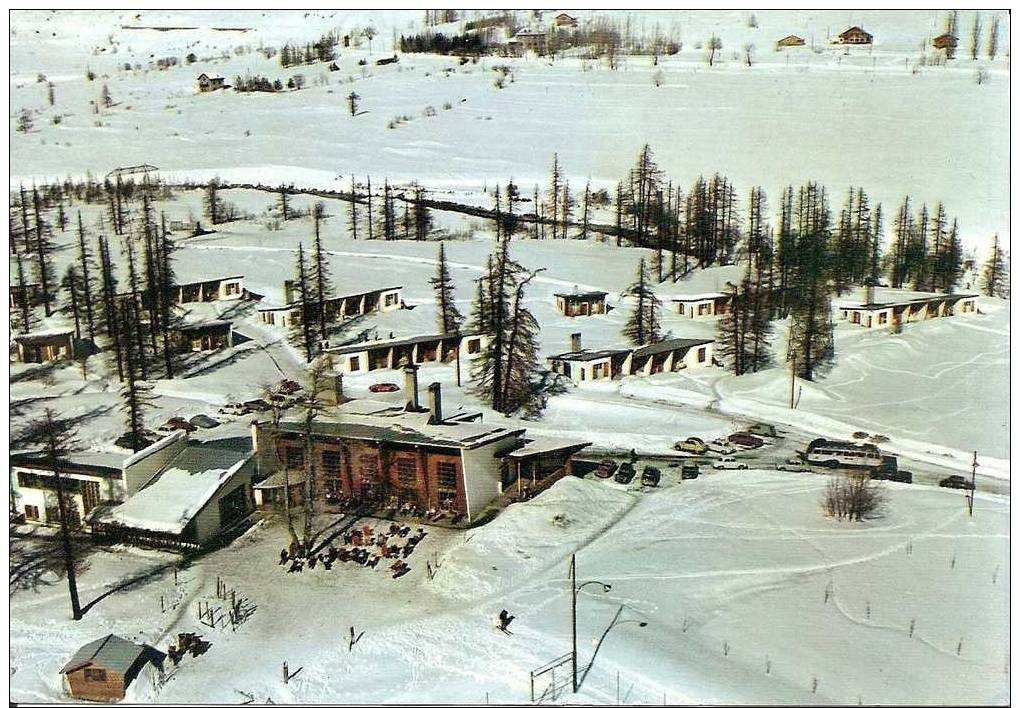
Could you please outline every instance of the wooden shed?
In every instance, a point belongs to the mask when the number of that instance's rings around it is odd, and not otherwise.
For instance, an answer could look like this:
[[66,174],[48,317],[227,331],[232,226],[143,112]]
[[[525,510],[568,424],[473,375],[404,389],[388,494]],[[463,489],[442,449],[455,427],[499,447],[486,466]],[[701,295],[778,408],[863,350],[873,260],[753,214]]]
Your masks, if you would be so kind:
[[792,34],[778,40],[776,44],[778,48],[804,46],[806,41],[801,37]]
[[59,672],[65,676],[68,691],[75,698],[98,701],[115,702],[124,698],[126,689],[144,667],[152,663],[161,672],[165,657],[164,653],[147,644],[137,644],[112,633],[82,646]]
[[835,43],[846,45],[869,45],[873,44],[873,36],[858,26],[853,26],[838,35]]

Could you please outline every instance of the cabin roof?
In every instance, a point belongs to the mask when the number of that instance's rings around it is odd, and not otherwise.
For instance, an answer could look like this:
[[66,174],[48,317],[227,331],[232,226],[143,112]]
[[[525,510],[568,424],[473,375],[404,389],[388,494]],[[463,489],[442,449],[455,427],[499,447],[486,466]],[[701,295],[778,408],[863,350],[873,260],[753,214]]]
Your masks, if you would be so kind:
[[66,673],[94,664],[99,665],[107,669],[124,675],[141,656],[146,655],[160,663],[165,654],[148,645],[135,643],[113,634],[108,634],[81,647],[59,672]]

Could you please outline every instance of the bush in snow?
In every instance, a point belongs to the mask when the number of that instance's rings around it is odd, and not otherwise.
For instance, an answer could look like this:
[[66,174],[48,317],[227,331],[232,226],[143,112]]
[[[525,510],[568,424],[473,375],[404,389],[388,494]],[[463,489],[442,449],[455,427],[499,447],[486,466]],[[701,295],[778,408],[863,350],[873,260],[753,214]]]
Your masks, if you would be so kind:
[[822,506],[826,514],[841,520],[860,521],[880,515],[885,506],[885,494],[883,488],[872,480],[867,473],[850,473],[830,477],[823,494]]

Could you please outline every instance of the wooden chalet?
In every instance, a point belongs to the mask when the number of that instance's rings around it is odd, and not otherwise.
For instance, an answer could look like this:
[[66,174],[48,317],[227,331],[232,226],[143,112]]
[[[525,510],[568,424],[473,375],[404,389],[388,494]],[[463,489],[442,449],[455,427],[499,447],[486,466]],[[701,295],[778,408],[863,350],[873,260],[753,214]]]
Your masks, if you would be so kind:
[[566,13],[559,13],[554,17],[553,22],[554,26],[558,29],[569,28],[574,28],[578,27],[578,20],[574,17]]
[[948,32],[933,38],[932,43],[934,48],[951,52],[958,46],[958,40],[956,36]]
[[517,46],[520,53],[528,51],[534,51],[540,55],[546,53],[548,45],[548,36],[545,31],[534,29],[524,29],[517,32],[512,39],[511,43]]
[[554,293],[557,309],[562,314],[569,317],[582,316],[587,316],[606,313],[606,301],[607,293],[603,291],[575,291],[568,293]]
[[183,304],[201,302],[211,302],[223,300],[237,300],[242,298],[244,290],[244,275],[231,276],[214,278],[200,281],[193,281],[176,285],[174,294],[177,304]]
[[805,40],[801,37],[791,34],[779,39],[776,43],[777,48],[783,48],[805,46]]
[[43,301],[41,285],[37,282],[26,283],[22,286],[15,284],[9,285],[10,295],[10,307],[12,311],[21,306],[23,301],[23,297],[27,299],[29,306],[34,306],[41,305]]
[[[403,305],[400,293],[402,286],[391,286],[335,296],[324,301],[324,309],[328,321],[338,321],[375,312],[382,312],[400,309]],[[288,327],[301,322],[302,305],[300,299],[295,297],[297,289],[293,281],[287,279],[282,287],[283,303],[277,303],[257,295],[252,295],[261,301],[256,308],[260,322],[273,326]]]
[[46,331],[15,335],[13,339],[16,358],[20,363],[43,363],[60,360],[69,360],[74,357],[79,341],[75,336],[73,328],[63,328]]
[[859,26],[852,26],[837,36],[835,43],[843,45],[869,45],[873,44],[873,35],[867,32]]
[[227,88],[225,82],[225,78],[221,75],[213,73],[201,73],[196,80],[199,92],[209,92]]
[[60,671],[64,679],[66,688],[72,697],[83,700],[115,702],[125,698],[127,688],[149,665],[161,673],[166,654],[146,644],[137,644],[114,634],[108,634],[81,647]]
[[197,321],[186,322],[175,327],[173,333],[177,351],[181,353],[208,351],[232,346],[233,338],[233,324],[230,320],[213,319]]

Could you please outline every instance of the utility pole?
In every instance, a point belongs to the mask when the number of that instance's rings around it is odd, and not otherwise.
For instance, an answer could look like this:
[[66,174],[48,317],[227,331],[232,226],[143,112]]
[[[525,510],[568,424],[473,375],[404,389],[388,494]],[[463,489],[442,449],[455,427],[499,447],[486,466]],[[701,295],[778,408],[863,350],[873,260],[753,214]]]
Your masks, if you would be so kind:
[[577,596],[576,577],[576,554],[572,553],[570,565],[571,593],[571,630],[572,644],[571,657],[572,679],[572,691],[575,695],[578,689],[577,680],[577,663],[576,600]]
[[790,409],[795,408],[795,394],[796,372],[797,360],[796,353],[794,353],[791,366],[790,396]]
[[968,506],[969,516],[973,517],[974,497],[976,490],[976,469],[978,465],[977,458],[977,453],[975,450],[973,453],[972,465],[971,488],[968,495]]

